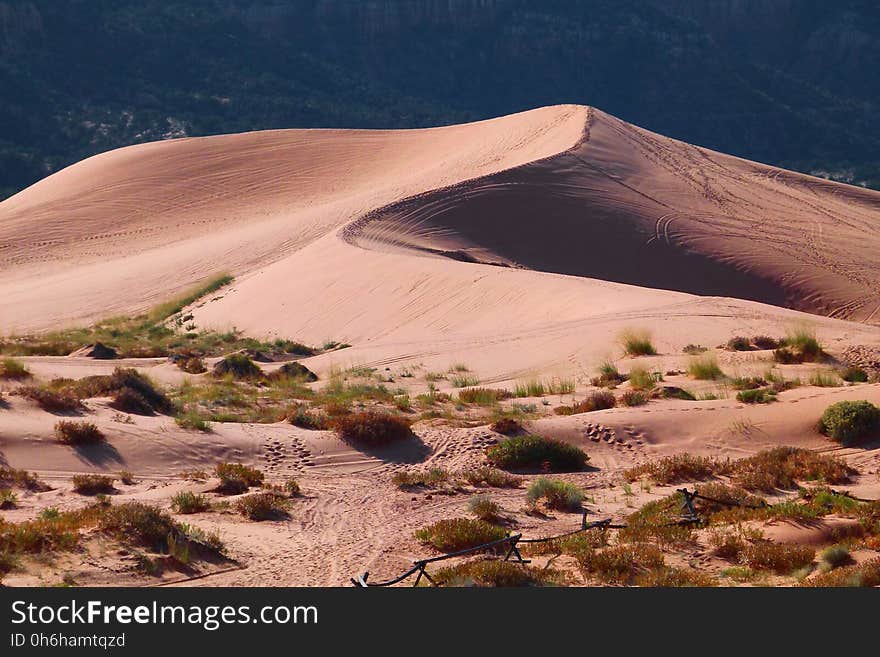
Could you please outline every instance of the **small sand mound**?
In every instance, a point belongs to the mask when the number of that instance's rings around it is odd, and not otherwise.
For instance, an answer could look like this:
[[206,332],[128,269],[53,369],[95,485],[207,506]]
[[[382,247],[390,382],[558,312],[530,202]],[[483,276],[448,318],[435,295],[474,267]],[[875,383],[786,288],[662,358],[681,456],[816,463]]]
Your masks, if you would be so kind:
[[786,520],[774,522],[761,527],[765,537],[777,543],[808,545],[824,545],[836,542],[842,539],[861,535],[862,531],[861,524],[855,519],[829,516],[810,520]]

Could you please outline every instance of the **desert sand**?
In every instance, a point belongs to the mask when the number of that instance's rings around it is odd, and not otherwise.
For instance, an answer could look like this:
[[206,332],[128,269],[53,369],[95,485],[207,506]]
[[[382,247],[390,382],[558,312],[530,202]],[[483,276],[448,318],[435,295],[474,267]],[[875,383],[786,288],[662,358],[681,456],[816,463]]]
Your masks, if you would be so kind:
[[[577,444],[589,454],[592,470],[564,476],[589,492],[595,517],[623,517],[639,504],[669,494],[675,486],[657,486],[621,496],[621,472],[651,459],[683,453],[736,459],[783,444],[839,455],[861,472],[845,488],[864,498],[880,498],[880,453],[875,447],[843,448],[819,433],[815,424],[827,405],[843,399],[880,402],[880,383],[820,387],[808,383],[813,372],[845,364],[847,349],[880,350],[880,194],[754,163],[660,136],[589,107],[555,106],[473,124],[407,131],[287,130],[168,141],[120,149],[85,160],[0,203],[0,335],[45,332],[144,311],[218,272],[230,272],[236,280],[185,310],[192,330],[235,331],[261,339],[288,338],[318,346],[329,340],[351,344],[300,361],[319,376],[315,391],[340,372],[361,371],[414,398],[428,389],[429,375],[463,364],[478,385],[511,390],[524,379],[571,380],[575,390],[504,402],[532,407],[523,423],[528,431]],[[109,437],[107,446],[73,450],[52,437],[58,417],[11,393],[0,410],[0,464],[36,472],[54,490],[22,493],[16,509],[0,512],[8,523],[30,519],[46,507],[75,508],[84,503],[68,483],[73,473],[132,471],[138,483],[120,487],[113,500],[136,499],[169,508],[171,496],[183,490],[210,492],[217,482],[187,480],[180,475],[230,460],[255,465],[276,481],[295,476],[304,491],[285,521],[254,523],[220,510],[182,518],[208,531],[219,530],[233,560],[203,572],[137,576],[89,551],[60,557],[53,569],[24,568],[5,577],[6,585],[48,584],[72,571],[80,584],[341,585],[365,570],[389,578],[429,551],[412,533],[432,521],[462,514],[470,494],[441,495],[397,489],[390,481],[395,472],[436,467],[455,470],[484,463],[484,448],[504,439],[477,416],[427,418],[411,412],[419,444],[376,451],[356,450],[329,431],[311,431],[283,423],[215,422],[209,435],[186,430],[166,415],[122,417],[102,398],[86,400],[86,415]],[[829,365],[785,365],[784,374],[804,381],[771,404],[745,405],[720,381],[693,381],[685,345],[706,346],[729,377],[758,376],[774,366],[772,351],[730,351],[722,348],[732,336],[781,335],[808,324],[829,354]],[[647,404],[558,417],[552,410],[597,390],[591,380],[603,359],[613,360],[624,373],[640,365],[664,374],[664,382],[717,400],[656,399]],[[162,357],[99,361],[83,357],[30,356],[21,358],[37,382],[110,373],[118,366],[136,368],[170,389],[211,375],[188,375]],[[490,491],[524,535],[541,536],[571,530],[580,516],[563,512],[540,518],[522,512],[525,489]],[[617,337],[625,328],[649,329],[659,355],[625,358]],[[439,393],[457,394],[451,375],[435,381]],[[807,543],[814,539],[775,528],[769,534]],[[0,381],[8,394],[21,384]]]

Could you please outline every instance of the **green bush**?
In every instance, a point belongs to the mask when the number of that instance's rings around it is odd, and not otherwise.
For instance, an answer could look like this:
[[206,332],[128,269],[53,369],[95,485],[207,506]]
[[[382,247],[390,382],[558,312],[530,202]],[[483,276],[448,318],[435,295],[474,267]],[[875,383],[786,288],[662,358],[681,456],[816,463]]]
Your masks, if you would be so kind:
[[502,389],[494,389],[482,387],[462,389],[458,393],[458,398],[463,403],[489,406],[493,405],[502,400],[511,398],[514,395],[510,391]]
[[620,341],[626,354],[630,356],[652,356],[658,354],[651,340],[651,334],[648,330],[627,329],[620,334]]
[[31,374],[24,364],[13,358],[3,358],[0,362],[0,379],[15,380],[21,380],[31,377]]
[[711,355],[696,357],[690,363],[688,369],[688,373],[697,380],[716,380],[724,377],[723,371],[721,370],[715,357]]
[[649,399],[648,395],[643,392],[634,390],[628,390],[621,395],[620,400],[621,404],[628,407],[635,407],[644,405],[648,403]]
[[822,433],[845,445],[854,444],[867,435],[878,428],[880,424],[880,409],[864,399],[859,401],[843,401],[830,405],[824,412],[819,423],[819,428]]
[[580,509],[585,496],[584,492],[576,485],[562,480],[555,480],[545,477],[538,477],[527,489],[527,500],[534,504],[543,498],[549,508],[562,511],[575,511]]
[[856,366],[852,366],[844,369],[840,375],[843,380],[852,383],[863,383],[868,381],[868,375],[866,371]]
[[249,467],[239,463],[220,463],[215,466],[215,473],[222,481],[228,479],[239,479],[245,482],[249,487],[258,487],[263,484],[265,477],[264,473],[257,469]]
[[582,470],[589,459],[586,453],[577,447],[561,441],[540,436],[529,435],[509,438],[487,449],[487,456],[490,463],[496,467],[504,469],[547,468],[553,472],[566,472]]
[[467,508],[468,512],[481,520],[490,522],[500,519],[502,508],[487,495],[476,495],[468,501]]
[[743,390],[737,393],[736,397],[739,402],[750,404],[764,404],[776,401],[776,393],[772,389],[764,388],[762,389],[749,389]]
[[495,587],[531,587],[556,586],[564,583],[564,577],[560,572],[551,568],[537,568],[508,561],[482,559],[484,560],[470,561],[441,569],[431,576],[438,585],[450,587],[457,586]]
[[178,513],[183,514],[191,514],[203,512],[210,509],[210,502],[205,495],[185,491],[174,495],[171,499],[172,508]]

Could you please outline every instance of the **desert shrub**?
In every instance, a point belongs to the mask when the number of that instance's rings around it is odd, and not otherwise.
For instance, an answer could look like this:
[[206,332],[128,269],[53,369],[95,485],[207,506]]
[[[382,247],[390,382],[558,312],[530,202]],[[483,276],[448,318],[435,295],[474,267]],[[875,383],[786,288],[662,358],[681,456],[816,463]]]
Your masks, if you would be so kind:
[[790,349],[800,358],[800,362],[815,362],[821,359],[823,355],[823,351],[813,328],[805,325],[801,325],[792,328],[788,331],[785,338],[781,341],[781,345]]
[[543,499],[549,508],[562,511],[574,511],[579,510],[585,496],[584,492],[577,486],[569,482],[551,479],[546,477],[539,477],[529,485],[526,496],[528,501],[533,504]]
[[116,368],[110,377],[109,386],[110,391],[120,391],[127,389],[138,393],[154,411],[161,413],[170,413],[173,409],[173,405],[167,396],[147,377],[133,368]]
[[819,559],[825,568],[823,569],[831,570],[848,565],[854,562],[847,547],[840,545],[834,545],[822,550],[819,555]]
[[288,514],[289,503],[283,497],[271,492],[261,492],[248,495],[241,498],[236,502],[236,509],[243,515],[252,520],[259,521],[285,518]]
[[843,370],[840,375],[843,380],[852,383],[863,383],[868,381],[868,375],[866,371],[856,366],[850,366]]
[[75,446],[95,444],[100,443],[105,441],[105,436],[94,423],[83,421],[60,421],[55,424],[54,429],[56,440],[61,443]]
[[9,489],[0,489],[0,510],[11,509],[17,507],[18,498],[15,492]]
[[635,407],[644,405],[648,403],[649,399],[648,395],[643,392],[634,390],[628,390],[621,395],[620,400],[621,404],[628,407]]
[[329,425],[326,415],[310,411],[305,407],[299,404],[288,416],[288,421],[293,425],[300,428],[310,430],[324,430],[328,429]]
[[100,530],[113,536],[122,541],[146,546],[157,552],[166,552],[168,545],[168,536],[175,534],[179,534],[179,530],[170,515],[158,508],[137,502],[127,502],[107,507],[100,516],[98,524]]
[[460,390],[458,393],[458,399],[463,403],[491,406],[502,400],[511,398],[514,395],[510,391],[502,389],[493,389],[481,387]]
[[316,382],[318,378],[316,374],[300,363],[296,362],[287,362],[268,376],[269,380],[275,380],[288,378],[303,382]]
[[817,587],[875,587],[880,586],[880,557],[878,557],[857,565],[843,567],[819,574],[804,581],[802,585]]
[[490,425],[490,430],[500,434],[509,436],[521,432],[523,428],[520,422],[512,418],[506,417],[502,417]]
[[736,390],[752,390],[765,387],[769,384],[763,377],[753,376],[746,377],[736,377],[730,380],[730,386]]
[[210,502],[205,495],[185,491],[174,495],[171,499],[172,508],[178,513],[183,514],[191,514],[204,512],[210,509]]
[[115,478],[109,476],[94,474],[84,474],[82,475],[74,475],[72,479],[73,489],[77,493],[85,495],[108,494],[115,492],[114,484]]
[[[733,507],[750,508],[764,508],[768,505],[764,499],[750,493],[742,488],[716,482],[700,484],[696,490],[701,496],[694,503],[699,513],[706,515],[717,513]],[[727,464],[729,472],[729,461]]]
[[617,401],[614,395],[608,391],[602,391],[593,393],[583,400],[569,405],[563,405],[555,408],[554,411],[557,415],[570,415],[590,412],[612,408],[616,406]]
[[820,387],[837,387],[841,386],[841,380],[832,372],[828,371],[816,370],[812,374],[809,380],[809,385]]
[[642,543],[636,543],[583,552],[577,558],[579,566],[585,576],[592,577],[609,584],[628,584],[633,582],[636,577],[664,565],[664,558],[662,552],[655,546]]
[[637,366],[630,369],[628,380],[633,390],[647,391],[651,390],[655,387],[657,380],[655,376],[643,367]]
[[479,385],[479,379],[471,374],[466,374],[453,375],[449,382],[456,388],[464,388]]
[[651,340],[651,334],[649,331],[640,329],[626,329],[620,335],[620,341],[624,349],[625,354],[632,356],[652,356],[658,354]]
[[753,456],[733,462],[733,478],[736,484],[747,490],[756,490],[764,492],[772,492],[777,489],[796,489],[799,481],[819,481],[829,484],[845,483],[855,471],[842,460],[836,457],[816,453],[805,449],[785,446],[764,450]]
[[626,380],[626,376],[621,374],[615,364],[610,361],[605,361],[598,367],[598,376],[592,380],[593,385],[607,387],[613,387]]
[[481,520],[488,521],[497,521],[501,516],[502,508],[487,495],[478,495],[473,497],[468,501],[467,508],[468,512]]
[[734,563],[738,562],[748,543],[748,538],[739,527],[736,531],[714,529],[710,533],[708,539],[709,543],[713,550],[713,554],[718,557]]
[[209,422],[200,417],[198,413],[193,411],[179,413],[175,418],[175,423],[182,428],[188,430],[200,431],[204,433],[211,433],[213,430]]
[[798,364],[804,362],[803,357],[799,354],[785,347],[781,347],[774,350],[773,355],[774,361],[781,364]]
[[4,358],[0,360],[0,379],[13,380],[20,380],[30,378],[32,375],[25,365],[19,360],[12,358]]
[[731,351],[749,351],[752,347],[749,338],[741,336],[735,336],[727,342],[726,348]]
[[539,543],[529,544],[522,544],[527,555],[553,555],[564,554],[572,556],[577,559],[580,555],[609,545],[609,532],[607,528],[596,527],[591,530]]
[[438,468],[425,471],[413,470],[400,471],[394,474],[392,478],[392,483],[399,488],[424,487],[435,487],[445,484],[451,480],[451,476],[448,471]]
[[111,407],[122,412],[140,415],[153,415],[153,409],[146,399],[137,391],[128,387],[124,387],[114,393]]
[[176,364],[178,368],[187,373],[192,374],[201,374],[207,372],[207,367],[203,359],[198,356],[190,356],[177,359]]
[[503,528],[480,520],[465,518],[458,518],[439,521],[427,527],[415,532],[415,538],[422,542],[430,545],[443,552],[451,552],[471,548],[505,538],[508,534]]
[[259,379],[264,376],[263,372],[259,366],[255,364],[251,358],[245,354],[239,353],[234,354],[230,354],[214,365],[213,370],[213,376],[222,377],[229,375],[234,379],[239,380],[250,380]]
[[822,433],[845,445],[854,444],[880,426],[880,409],[864,399],[859,401],[843,401],[835,403],[826,408],[819,422],[819,428]]
[[438,585],[447,587],[460,586],[493,587],[532,587],[555,586],[565,583],[564,576],[558,571],[551,568],[538,568],[507,561],[483,559],[484,560],[471,561],[440,569],[432,577]]
[[767,404],[776,401],[776,392],[770,389],[746,389],[738,392],[736,398],[739,402],[750,404]]
[[757,349],[762,350],[769,350],[779,348],[779,342],[777,339],[764,335],[759,335],[752,338],[752,342]]
[[726,474],[730,468],[729,463],[714,458],[684,453],[668,457],[664,457],[629,469],[624,472],[625,478],[630,481],[634,481],[646,475],[650,477],[655,483],[663,485],[675,483],[707,480],[720,474]]
[[522,480],[518,477],[498,469],[486,466],[478,466],[462,471],[459,476],[465,481],[471,485],[479,487],[482,486],[496,488],[519,488],[521,484]]
[[264,482],[265,476],[263,472],[257,469],[249,467],[239,463],[220,463],[215,466],[215,474],[221,479],[221,483],[227,479],[238,479],[245,482],[250,487],[260,487]]
[[692,539],[692,526],[688,524],[678,524],[681,518],[681,511],[683,498],[681,494],[677,492],[666,497],[649,502],[627,517],[626,526],[618,534],[618,538],[621,543],[634,543],[654,541],[662,545],[673,545],[684,544]]
[[379,446],[414,437],[409,421],[403,418],[386,413],[372,410],[341,416],[335,420],[335,428],[338,434],[343,441],[357,445],[368,447]]
[[689,344],[682,348],[682,352],[689,355],[698,355],[705,352],[709,350],[701,345],[693,344]]
[[298,481],[295,478],[291,477],[284,481],[283,490],[291,497],[295,497],[301,495],[301,487]]
[[5,466],[0,466],[0,487],[9,487],[14,486],[25,489],[35,491],[45,491],[50,490],[50,487],[39,479],[35,474],[22,469],[16,469]]
[[771,570],[779,574],[787,574],[812,563],[815,556],[815,549],[807,545],[779,544],[768,541],[759,541],[759,542],[747,544],[742,552],[741,558],[746,566],[756,570]]
[[545,467],[554,472],[580,471],[589,460],[587,454],[577,447],[561,441],[539,436],[530,435],[509,438],[487,449],[487,458],[493,466],[507,470]]
[[635,586],[648,587],[686,588],[691,587],[714,587],[719,585],[718,580],[709,574],[692,568],[664,567],[652,569],[635,577]]
[[36,403],[42,409],[48,412],[61,414],[72,413],[78,413],[84,409],[83,405],[77,396],[68,391],[55,391],[44,388],[33,386],[26,386],[18,389],[15,393]]
[[134,475],[130,471],[126,470],[121,470],[118,474],[119,479],[123,485],[133,485],[136,483]]
[[696,398],[694,394],[688,390],[673,386],[663,386],[660,392],[663,398],[672,399],[679,399],[685,401],[696,401]]
[[688,367],[688,373],[694,378],[700,380],[716,380],[724,377],[723,371],[721,370],[715,357],[711,355],[696,357],[691,360]]

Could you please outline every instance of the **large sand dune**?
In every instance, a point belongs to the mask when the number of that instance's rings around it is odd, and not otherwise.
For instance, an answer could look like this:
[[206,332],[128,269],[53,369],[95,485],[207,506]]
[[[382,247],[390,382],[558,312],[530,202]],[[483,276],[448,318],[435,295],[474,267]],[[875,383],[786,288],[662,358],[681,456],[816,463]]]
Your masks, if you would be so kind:
[[[880,194],[766,167],[661,137],[590,108],[562,105],[470,125],[397,132],[290,130],[173,141],[128,148],[85,160],[0,204],[0,333],[47,330],[144,309],[212,274],[229,270],[236,282],[190,309],[198,328],[237,329],[259,337],[282,336],[318,345],[328,338],[353,344],[306,360],[324,382],[330,369],[364,364],[414,398],[428,389],[428,375],[462,362],[482,385],[506,387],[525,377],[564,377],[576,382],[576,392],[510,401],[532,405],[530,430],[582,445],[597,468],[570,476],[591,491],[595,511],[620,517],[630,512],[616,489],[622,469],[661,455],[682,453],[741,456],[781,443],[837,452],[863,471],[850,490],[872,498],[877,496],[878,450],[840,448],[818,434],[815,421],[828,404],[843,399],[880,400],[878,384],[786,390],[772,406],[746,406],[717,382],[688,378],[685,344],[716,347],[735,335],[780,335],[795,322],[809,321],[832,357],[852,345],[879,346]],[[108,435],[108,444],[78,450],[57,443],[52,430],[58,417],[11,393],[0,406],[0,464],[39,471],[57,489],[27,495],[7,517],[26,520],[48,505],[75,509],[80,498],[69,491],[70,473],[129,469],[144,480],[121,490],[118,499],[141,499],[169,508],[171,495],[183,490],[208,491],[213,484],[186,481],[180,472],[213,467],[220,459],[258,464],[275,482],[296,475],[306,492],[288,521],[255,524],[221,511],[198,518],[200,528],[220,529],[243,568],[192,581],[202,585],[342,584],[364,568],[389,577],[426,552],[411,533],[428,522],[464,512],[465,496],[415,496],[390,485],[390,474],[411,465],[455,469],[484,462],[485,447],[501,438],[484,425],[465,428],[430,415],[417,422],[414,446],[378,453],[358,450],[328,431],[309,431],[284,422],[260,424],[217,422],[211,435],[193,434],[166,416],[123,418],[102,399],[89,399],[84,413]],[[597,363],[609,356],[625,371],[640,363],[664,375],[665,383],[705,393],[703,402],[660,398],[647,405],[556,417],[551,409],[589,392]],[[81,357],[30,357],[25,360],[37,382],[108,372],[117,365],[138,367],[158,383],[175,385],[190,377],[162,358],[103,362]],[[493,491],[529,537],[568,531],[579,518],[564,513],[541,520],[521,512],[524,491]],[[770,352],[712,350],[729,376],[762,375],[773,363]],[[628,326],[651,330],[659,356],[624,360],[616,336]],[[40,567],[15,576],[20,584],[51,583],[67,566],[61,561],[50,578]],[[87,574],[84,583],[130,582],[123,575]],[[818,364],[784,366],[806,383]],[[640,494],[645,501],[672,492],[662,488]],[[442,392],[457,393],[448,378],[439,383]]]

